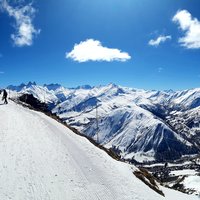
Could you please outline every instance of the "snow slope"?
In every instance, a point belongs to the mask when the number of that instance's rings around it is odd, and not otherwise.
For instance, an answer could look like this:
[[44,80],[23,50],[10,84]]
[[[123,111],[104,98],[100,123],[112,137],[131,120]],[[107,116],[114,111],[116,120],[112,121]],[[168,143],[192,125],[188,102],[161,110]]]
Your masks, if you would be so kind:
[[88,140],[76,135],[71,131],[56,121],[48,117],[41,113],[29,110],[9,101],[9,105],[0,105],[0,120],[1,124],[0,135],[0,199],[3,200],[59,200],[122,200],[161,200],[163,199],[170,200],[175,197],[176,200],[194,200],[198,198],[194,196],[190,196],[171,190],[163,189],[166,194],[166,198],[159,195],[149,188],[143,183],[138,180],[132,173],[135,167],[114,160],[101,150],[92,145]]
[[177,92],[173,94],[172,99],[172,103],[175,105],[187,110],[188,109],[196,108],[196,107],[200,106],[200,88],[195,88],[193,89],[185,90],[181,91],[177,91]]

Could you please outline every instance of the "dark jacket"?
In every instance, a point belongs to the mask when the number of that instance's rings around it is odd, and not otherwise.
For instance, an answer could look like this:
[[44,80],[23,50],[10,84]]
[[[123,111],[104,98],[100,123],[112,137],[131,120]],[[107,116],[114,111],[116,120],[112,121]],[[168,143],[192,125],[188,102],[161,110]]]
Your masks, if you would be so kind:
[[7,98],[8,93],[7,92],[4,88],[3,93],[3,98]]

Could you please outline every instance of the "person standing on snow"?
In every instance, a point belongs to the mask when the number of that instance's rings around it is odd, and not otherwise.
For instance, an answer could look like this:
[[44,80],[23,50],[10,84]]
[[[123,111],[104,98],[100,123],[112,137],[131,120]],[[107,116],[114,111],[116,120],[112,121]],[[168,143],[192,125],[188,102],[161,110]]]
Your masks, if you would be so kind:
[[4,104],[8,104],[7,98],[8,94],[6,90],[4,88],[3,90],[3,95],[2,100],[4,100]]

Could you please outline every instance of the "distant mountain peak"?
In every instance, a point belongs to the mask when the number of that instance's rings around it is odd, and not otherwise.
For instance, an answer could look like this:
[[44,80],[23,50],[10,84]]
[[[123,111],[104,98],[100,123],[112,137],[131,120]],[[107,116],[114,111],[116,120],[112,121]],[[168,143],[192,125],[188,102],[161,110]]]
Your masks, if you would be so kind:
[[167,89],[169,90],[164,90],[164,92],[169,93],[175,93],[175,91],[171,89]]
[[85,85],[84,85],[73,88],[71,89],[84,89],[88,90],[93,88],[93,87],[87,84]]
[[52,83],[50,84],[44,84],[44,88],[45,87],[49,90],[53,90],[54,91],[63,86],[59,85],[61,84],[55,83],[57,84]]
[[30,87],[34,85],[34,86],[37,85],[36,82],[31,82],[30,80],[27,84],[23,83],[21,83],[21,84],[16,86],[14,85],[9,85],[7,88],[7,89],[19,92],[20,91],[25,87],[29,88]]
[[33,85],[37,85],[36,84],[35,80],[34,82],[29,81],[26,86],[27,87],[29,87]]
[[119,86],[113,83],[109,83],[108,86],[111,87],[115,88],[116,86],[118,89]]

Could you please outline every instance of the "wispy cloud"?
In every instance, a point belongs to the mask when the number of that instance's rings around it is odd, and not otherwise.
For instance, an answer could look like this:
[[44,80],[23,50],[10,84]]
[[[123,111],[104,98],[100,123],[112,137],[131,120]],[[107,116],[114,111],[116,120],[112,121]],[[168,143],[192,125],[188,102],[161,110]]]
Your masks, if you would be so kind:
[[32,22],[34,17],[35,11],[35,10],[32,6],[32,4],[29,4],[24,6],[12,7],[11,4],[10,6],[6,0],[2,0],[1,7],[7,12],[9,16],[14,18],[16,22],[15,24],[15,28],[16,30],[15,34],[12,34],[11,37],[13,40],[15,45],[20,47],[23,46],[31,46],[33,42],[33,38],[40,33],[40,30],[35,29],[35,28]]
[[158,70],[159,74],[160,73],[165,69],[163,67],[159,67]]
[[0,71],[0,74],[4,74],[6,72]]
[[102,46],[101,42],[97,40],[92,39],[88,39],[85,41],[83,41],[78,44],[75,44],[75,45],[72,51],[68,53],[66,53],[66,58],[70,58],[78,62],[97,61],[105,61],[109,62],[114,61],[126,61],[132,58],[131,57],[129,54],[118,49],[115,49]]
[[200,22],[197,18],[193,18],[191,14],[186,10],[179,10],[175,15],[172,20],[174,22],[178,24],[180,29],[184,32],[185,35],[183,37],[179,38],[179,43],[182,44],[180,45],[189,49],[196,49],[200,48]]
[[168,40],[171,40],[172,37],[170,35],[164,36],[166,35],[161,35],[155,39],[151,39],[148,43],[150,46],[154,46],[157,47],[162,43],[163,43]]

